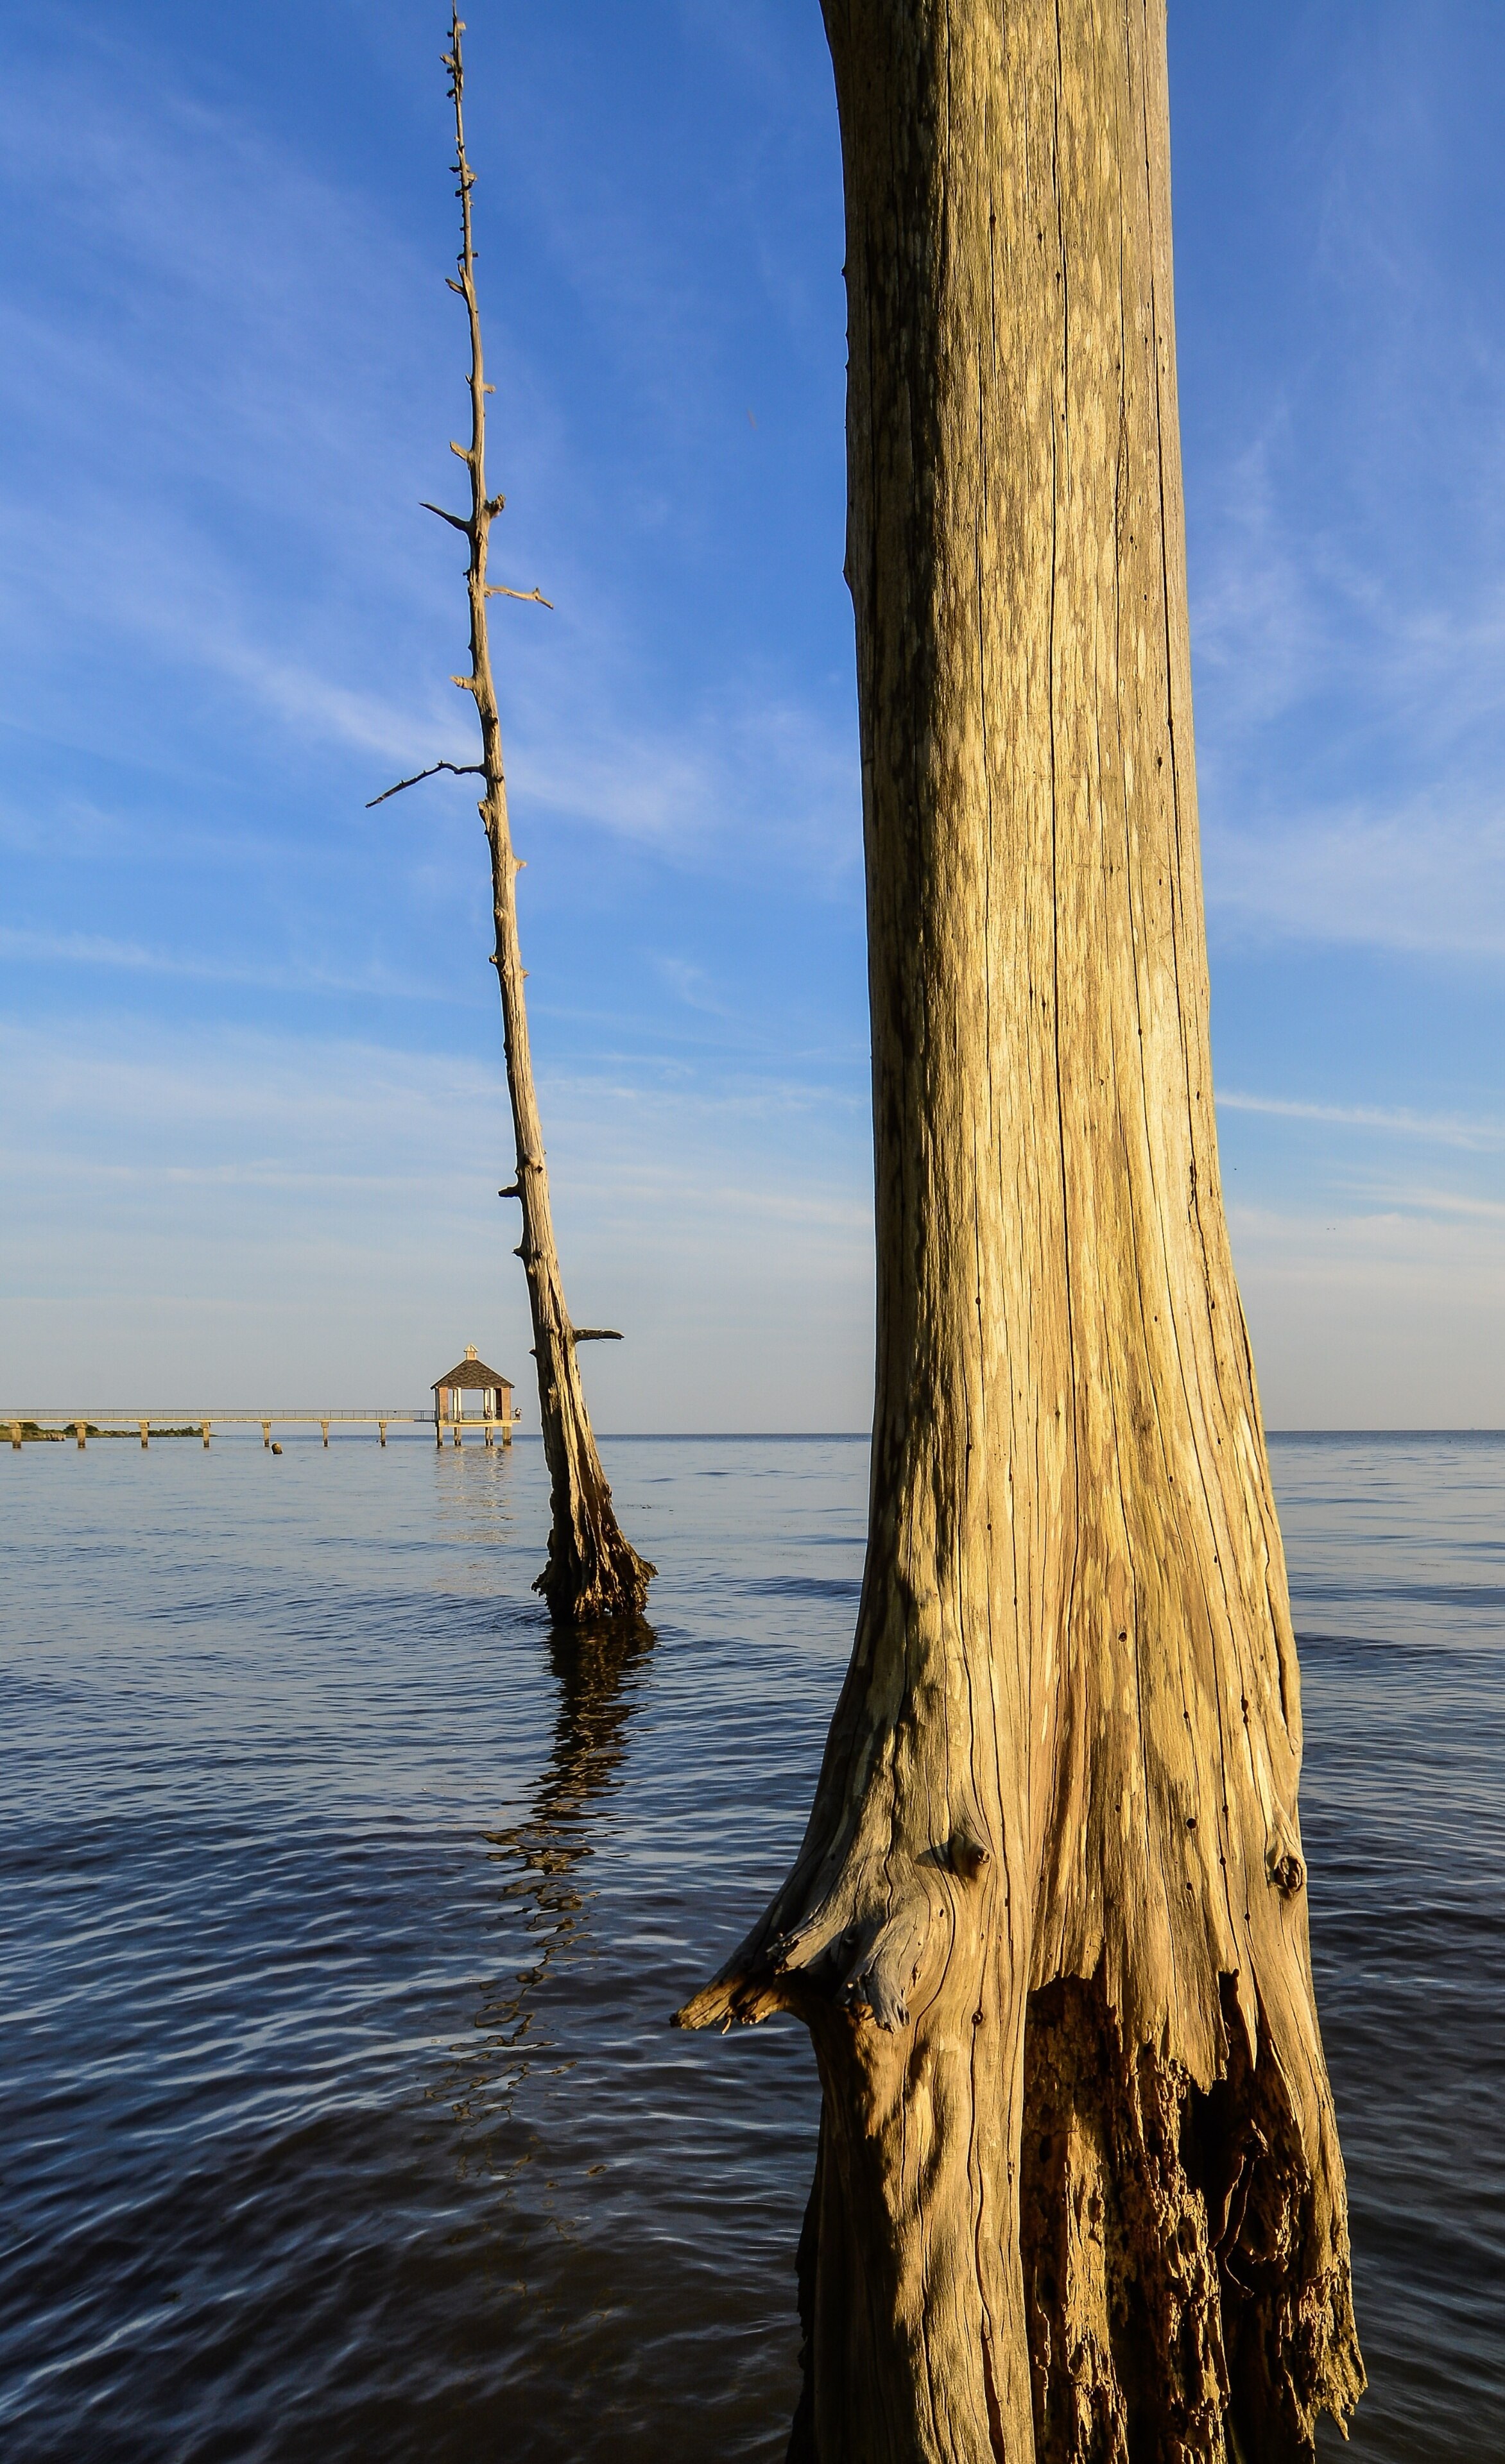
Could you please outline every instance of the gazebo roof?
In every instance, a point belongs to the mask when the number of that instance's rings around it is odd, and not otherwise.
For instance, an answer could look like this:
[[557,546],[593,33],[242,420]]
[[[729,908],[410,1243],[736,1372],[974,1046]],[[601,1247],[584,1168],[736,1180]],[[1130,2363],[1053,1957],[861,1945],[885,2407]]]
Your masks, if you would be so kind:
[[446,1375],[432,1382],[436,1394],[440,1388],[458,1389],[512,1388],[513,1381],[479,1359],[471,1347],[465,1357]]

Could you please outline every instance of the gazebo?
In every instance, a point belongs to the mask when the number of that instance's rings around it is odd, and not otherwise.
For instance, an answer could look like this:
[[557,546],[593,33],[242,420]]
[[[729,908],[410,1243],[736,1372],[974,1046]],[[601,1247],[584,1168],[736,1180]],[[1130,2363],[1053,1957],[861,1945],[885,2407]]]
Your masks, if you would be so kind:
[[447,1429],[452,1432],[454,1446],[462,1444],[464,1424],[483,1430],[485,1444],[492,1445],[499,1428],[503,1444],[510,1444],[514,1421],[521,1416],[512,1407],[513,1383],[478,1358],[475,1345],[468,1345],[463,1359],[433,1385],[436,1443],[442,1446]]

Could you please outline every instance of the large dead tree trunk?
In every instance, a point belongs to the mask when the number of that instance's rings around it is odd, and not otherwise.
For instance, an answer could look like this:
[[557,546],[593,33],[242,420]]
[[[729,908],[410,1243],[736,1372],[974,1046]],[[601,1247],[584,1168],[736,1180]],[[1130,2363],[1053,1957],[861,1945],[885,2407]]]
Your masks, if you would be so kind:
[[[573,1328],[566,1307],[553,1229],[543,1139],[532,1069],[516,900],[517,859],[512,845],[499,716],[489,649],[488,600],[494,596],[540,601],[542,593],[515,590],[488,582],[489,533],[505,498],[488,496],[485,459],[486,382],[473,246],[472,187],[464,133],[462,22],[452,8],[451,48],[444,56],[454,113],[461,241],[454,289],[468,311],[472,440],[450,448],[468,467],[472,505],[466,517],[427,506],[466,538],[472,673],[453,680],[474,695],[481,735],[481,762],[472,765],[435,764],[417,778],[449,769],[482,777],[486,790],[479,811],[490,849],[496,964],[500,993],[506,1070],[516,1140],[516,1180],[503,1194],[520,1199],[523,1233],[518,1250],[527,1276],[543,1444],[551,1484],[551,1528],[547,1564],[536,1583],[556,1621],[570,1624],[641,1614],[655,1568],[635,1553],[617,1523],[590,1423],[576,1353],[580,1341],[614,1337],[614,1331]],[[418,782],[403,780],[387,796]]]
[[876,1167],[878,1334],[869,1551],[854,1648],[800,1859],[764,1918],[681,2019],[697,2026],[792,2009],[810,2026],[824,2087],[820,2153],[800,2259],[807,2383],[791,2453],[831,2464],[999,2458],[1124,2464],[1309,2457],[1318,2412],[1347,2416],[1363,2382],[1352,2320],[1343,2175],[1313,1997],[1296,1804],[1301,1723],[1286,1579],[1253,1375],[1224,1221],[1213,1117],[1195,793],[1173,328],[1163,0],[826,0],[845,155],[850,321],[850,581],[855,606],[868,882]]

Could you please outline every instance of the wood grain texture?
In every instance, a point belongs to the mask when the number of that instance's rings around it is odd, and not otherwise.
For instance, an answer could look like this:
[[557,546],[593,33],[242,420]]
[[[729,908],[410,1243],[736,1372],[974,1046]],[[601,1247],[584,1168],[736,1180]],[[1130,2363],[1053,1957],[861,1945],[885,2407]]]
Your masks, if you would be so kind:
[[1317,2413],[1348,2414],[1363,2382],[1352,2320],[1343,2174],[1312,1991],[1298,1815],[1299,1682],[1257,1393],[1225,1226],[1212,1104],[1173,334],[1163,0],[826,0],[845,160],[850,327],[848,572],[855,611],[868,885],[877,1224],[877,1372],[868,1558],[852,1658],[795,1870],[723,1972],[680,2016],[697,2026],[794,2009],[811,2027],[824,2088],[821,2148],[801,2255],[806,2388],[791,2453],[828,2463],[1308,2458]]

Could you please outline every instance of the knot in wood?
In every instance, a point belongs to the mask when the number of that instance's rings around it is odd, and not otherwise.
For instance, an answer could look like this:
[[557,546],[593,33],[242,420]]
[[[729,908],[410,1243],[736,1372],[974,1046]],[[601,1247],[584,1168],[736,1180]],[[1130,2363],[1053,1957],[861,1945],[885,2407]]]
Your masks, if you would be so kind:
[[965,1881],[975,1881],[989,1860],[989,1851],[985,1843],[966,1825],[963,1823],[954,1831],[942,1853],[944,1861],[958,1878]]
[[1271,1852],[1268,1864],[1270,1880],[1283,1897],[1292,1897],[1303,1886],[1305,1876],[1302,1859],[1295,1849],[1278,1847]]

